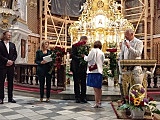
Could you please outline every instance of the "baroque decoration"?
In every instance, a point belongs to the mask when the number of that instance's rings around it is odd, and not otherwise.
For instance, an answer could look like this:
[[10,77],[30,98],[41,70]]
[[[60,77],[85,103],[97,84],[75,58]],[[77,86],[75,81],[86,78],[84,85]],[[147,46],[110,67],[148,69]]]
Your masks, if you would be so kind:
[[123,38],[124,40],[124,31],[128,28],[132,28],[133,30],[133,25],[125,19],[124,18],[121,12],[121,10],[119,10],[122,6],[113,0],[86,0],[82,7],[83,11],[78,21],[75,22],[69,27],[69,31],[72,42],[73,43],[77,42],[79,40],[80,36],[85,35],[87,36],[90,43],[92,43],[97,40],[99,40],[101,41],[103,45],[103,49],[101,50],[105,51],[109,47],[109,43],[115,43],[113,42],[119,43]]
[[18,17],[19,17],[19,15],[18,11],[14,11],[14,10],[9,8],[9,2],[6,0],[2,0],[0,4],[0,28],[4,30],[7,29],[16,22]]

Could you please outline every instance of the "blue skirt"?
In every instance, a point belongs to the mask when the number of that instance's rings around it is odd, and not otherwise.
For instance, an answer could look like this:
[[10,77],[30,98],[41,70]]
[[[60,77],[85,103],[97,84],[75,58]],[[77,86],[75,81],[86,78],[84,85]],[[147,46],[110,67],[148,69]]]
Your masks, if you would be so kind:
[[96,88],[101,88],[102,86],[102,74],[98,73],[89,73],[87,77],[87,86],[93,87]]

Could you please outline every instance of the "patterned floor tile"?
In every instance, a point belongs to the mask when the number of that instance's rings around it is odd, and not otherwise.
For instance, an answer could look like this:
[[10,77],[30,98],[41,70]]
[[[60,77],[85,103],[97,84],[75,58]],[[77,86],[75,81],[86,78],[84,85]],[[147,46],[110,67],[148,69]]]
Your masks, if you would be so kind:
[[7,102],[7,98],[5,98],[5,103],[2,105],[0,105],[0,120],[13,120],[11,119],[20,120],[109,120],[116,119],[116,117],[109,102],[107,102],[103,101],[102,104],[103,108],[91,108],[91,104],[92,106],[94,103],[94,101],[88,101],[88,103],[87,104],[75,103],[75,101],[73,100],[63,100],[51,99],[51,102],[47,103],[48,102],[39,102],[39,99],[37,98],[31,97],[27,97],[22,95],[20,96],[16,96],[15,94],[15,101],[16,99],[17,103],[9,103]]
[[73,119],[80,120],[94,120],[94,118],[86,116],[82,116],[84,117],[79,117]]
[[39,110],[34,112],[37,112],[35,113],[41,114],[52,113],[52,111],[50,110]]
[[74,112],[69,110],[62,110],[64,111],[60,111],[56,112],[62,115],[72,114],[76,112]]
[[5,117],[10,120],[17,120],[19,118],[23,118],[24,116],[20,114],[13,114],[15,115],[11,115],[5,116]]
[[66,120],[73,119],[71,117],[63,115],[59,115],[61,116],[51,117],[51,119],[58,120]]

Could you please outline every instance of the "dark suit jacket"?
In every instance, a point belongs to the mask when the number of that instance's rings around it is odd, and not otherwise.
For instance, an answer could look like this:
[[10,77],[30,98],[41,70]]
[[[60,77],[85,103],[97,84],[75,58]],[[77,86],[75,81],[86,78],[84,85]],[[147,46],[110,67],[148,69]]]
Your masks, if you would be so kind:
[[[15,61],[17,57],[17,53],[16,48],[14,43],[10,42],[9,43],[9,55],[6,47],[6,46],[3,40],[1,41],[0,42],[0,69],[4,69],[7,68],[6,65],[8,60],[10,60]],[[14,64],[13,65],[14,67]]]
[[51,51],[49,50],[47,50],[47,54],[43,54],[42,50],[37,50],[36,54],[35,63],[38,64],[37,71],[37,75],[42,76],[48,75],[46,74],[50,71],[51,67],[50,63],[42,64],[41,63],[42,59],[43,61],[43,57],[51,54]]
[[87,64],[85,65],[80,65],[80,62],[81,56],[78,56],[78,47],[74,45],[72,45],[71,58],[72,58],[71,62],[71,66],[70,70],[75,73],[86,73],[87,68]]

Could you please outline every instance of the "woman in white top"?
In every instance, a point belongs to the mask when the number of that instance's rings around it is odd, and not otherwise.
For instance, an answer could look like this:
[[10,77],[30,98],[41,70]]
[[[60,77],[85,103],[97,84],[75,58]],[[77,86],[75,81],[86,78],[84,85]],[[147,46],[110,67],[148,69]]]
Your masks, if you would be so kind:
[[[90,52],[88,55],[89,56],[84,56],[84,60],[88,62],[87,75],[88,73],[87,80],[87,86],[93,87],[95,95],[95,102],[96,102],[94,106],[92,107],[96,108],[101,107],[101,101],[102,89],[101,91],[102,83],[102,78],[103,66],[104,58],[105,60],[104,53],[101,51],[102,45],[100,41],[95,41],[94,46],[94,47]],[[97,65],[97,69],[90,71],[89,70],[89,66],[94,65],[96,63]]]

